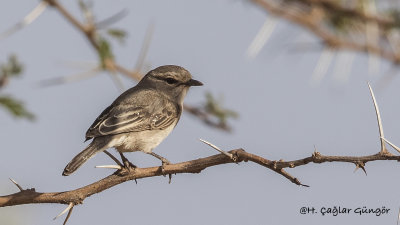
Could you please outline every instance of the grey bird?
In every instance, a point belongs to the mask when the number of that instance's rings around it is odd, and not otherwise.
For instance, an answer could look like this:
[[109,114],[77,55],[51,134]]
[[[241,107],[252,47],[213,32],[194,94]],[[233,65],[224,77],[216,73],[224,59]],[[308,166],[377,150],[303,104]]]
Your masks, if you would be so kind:
[[124,157],[123,153],[128,152],[141,151],[151,155],[161,160],[163,165],[170,162],[163,157],[152,152],[154,148],[162,142],[174,128],[179,120],[182,112],[184,98],[190,86],[199,86],[203,85],[200,81],[194,80],[189,72],[185,69],[179,66],[173,65],[165,65],[152,70],[145,75],[138,84],[123,93],[108,107],[101,113],[86,132],[86,141],[92,139],[92,142],[81,152],[72,159],[65,168],[62,175],[66,176],[70,175],[89,159],[98,153],[110,148],[114,147],[120,154],[125,166],[134,166]]

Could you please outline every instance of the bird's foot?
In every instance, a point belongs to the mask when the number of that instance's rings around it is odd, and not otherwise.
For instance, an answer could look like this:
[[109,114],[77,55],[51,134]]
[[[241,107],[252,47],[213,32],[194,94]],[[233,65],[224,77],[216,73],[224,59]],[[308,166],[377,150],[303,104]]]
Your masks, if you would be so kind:
[[[165,171],[165,165],[167,165],[171,164],[170,161],[163,157],[153,152],[149,152],[151,153],[147,153],[157,158],[162,161],[161,172],[163,176],[166,176],[167,174]],[[168,175],[169,177],[169,183],[171,183],[172,174],[169,173]]]
[[120,154],[122,161],[123,165],[126,169],[131,170],[137,168],[137,166],[133,164],[121,153]]
[[[172,164],[167,160],[168,159],[163,158],[161,159],[162,163],[161,167],[161,171],[164,177],[165,175],[166,177],[165,166],[166,165]],[[171,183],[172,175],[171,173],[168,173],[169,180],[169,184]]]
[[118,174],[123,175],[125,175],[133,171],[137,168],[137,166],[133,164],[121,153],[120,154],[122,161],[121,169],[118,172]]

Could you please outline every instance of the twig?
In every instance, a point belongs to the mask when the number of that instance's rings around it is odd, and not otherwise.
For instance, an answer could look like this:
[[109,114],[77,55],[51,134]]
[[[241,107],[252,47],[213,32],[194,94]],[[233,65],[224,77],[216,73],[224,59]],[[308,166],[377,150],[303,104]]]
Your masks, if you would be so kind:
[[[100,48],[95,38],[96,36],[96,28],[94,24],[85,25],[80,22],[70,13],[56,0],[44,0],[51,6],[57,10],[73,25],[80,31],[83,33],[97,53],[100,54]],[[105,61],[105,69],[111,72],[117,71],[121,74],[138,81],[144,76],[139,71],[135,70],[130,70],[120,65],[111,58],[107,58]],[[197,108],[190,106],[184,104],[184,109],[189,113],[193,115],[202,120],[205,124],[218,129],[226,131],[230,131],[229,127],[225,125],[216,123],[210,119],[210,115],[204,112],[200,112]],[[148,48],[145,43],[145,45],[143,49],[143,53],[139,59],[144,59],[146,53]],[[152,30],[151,25],[146,36],[146,37],[151,36]],[[146,38],[146,40],[150,41],[150,38]],[[138,62],[139,65],[143,63]]]
[[[365,32],[359,39],[355,40],[349,35],[343,35],[334,28],[323,24],[330,15],[341,15],[353,18],[364,25],[366,21],[370,22],[374,21],[385,28],[391,28],[396,27],[396,23],[393,19],[376,15],[367,14],[362,10],[346,8],[336,1],[328,0],[301,0],[285,1],[263,0],[250,0],[251,2],[272,14],[288,20],[305,28],[321,39],[326,47],[333,47],[337,49],[341,48],[355,51],[364,52],[377,55],[390,61],[396,64],[400,63],[400,54],[399,54],[391,49],[386,48],[384,44],[377,45],[366,42]],[[386,39],[386,33],[382,32],[379,37],[381,42]],[[360,32],[355,33],[360,37]],[[389,31],[391,29],[383,29]]]
[[17,186],[17,188],[21,191],[25,190],[16,182],[16,181],[11,178],[9,178],[12,183]]

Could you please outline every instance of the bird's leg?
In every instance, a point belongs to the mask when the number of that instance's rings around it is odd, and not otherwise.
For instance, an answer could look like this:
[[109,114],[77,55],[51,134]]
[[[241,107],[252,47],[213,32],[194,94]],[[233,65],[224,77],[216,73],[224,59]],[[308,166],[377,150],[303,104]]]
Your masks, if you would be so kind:
[[162,165],[163,165],[167,164],[165,165],[172,164],[167,159],[153,152],[149,153],[147,153],[157,158],[162,161]]
[[[162,165],[161,168],[162,174],[166,175],[165,174],[164,165],[172,164],[170,162],[170,161],[163,157],[153,152],[149,152],[151,153],[147,153],[157,158],[162,161]],[[168,174],[169,178],[169,183],[171,183],[172,174]]]
[[119,152],[120,155],[123,163],[124,167],[128,169],[132,168],[136,168],[137,166],[131,163],[123,154],[124,153]]
[[104,153],[108,156],[116,163],[122,168],[124,165],[116,158],[110,153],[106,150],[104,150]]

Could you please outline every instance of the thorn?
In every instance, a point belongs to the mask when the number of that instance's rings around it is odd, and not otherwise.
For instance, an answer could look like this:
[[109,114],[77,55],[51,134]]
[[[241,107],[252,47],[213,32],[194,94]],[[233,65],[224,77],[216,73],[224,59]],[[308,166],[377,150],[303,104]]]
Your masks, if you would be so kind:
[[169,178],[169,184],[171,184],[172,174],[168,174]]
[[9,178],[12,183],[17,186],[17,188],[21,191],[25,190],[16,182],[16,181],[11,178]]
[[121,92],[125,91],[125,87],[123,82],[120,76],[114,71],[109,70],[110,74],[110,76],[112,80],[116,86]]
[[337,80],[337,81],[341,83],[345,83],[348,81],[349,77],[351,71],[355,56],[355,52],[348,52],[340,51],[338,53],[336,61],[333,72],[333,78]]
[[268,41],[271,36],[271,35],[275,28],[278,21],[276,17],[274,16],[269,16],[266,20],[253,40],[247,50],[246,54],[248,58],[255,58]]
[[68,207],[60,213],[60,214],[53,218],[53,220],[55,220],[59,217],[61,216],[74,207],[74,203],[72,202],[70,203],[69,203]]
[[400,215],[400,206],[399,209],[397,221],[397,225],[399,225]]
[[234,161],[238,160],[233,156],[233,154],[229,153],[228,153],[222,150],[213,144],[209,142],[202,139],[198,139],[202,142],[208,145],[221,153],[225,155]]
[[366,170],[364,166],[360,166],[361,168],[364,172],[367,177],[367,173]]
[[370,92],[374,105],[377,119],[380,136],[381,148],[380,153],[383,154],[387,154],[388,152],[385,145],[385,142],[383,141],[384,135],[381,119],[381,117],[378,105],[377,104],[375,96],[369,82],[367,82]]
[[75,82],[95,76],[101,71],[99,67],[94,67],[96,68],[91,68],[91,69],[82,73],[75,74],[59,77],[47,79],[40,81],[38,85],[40,86],[38,87],[46,87],[56,85],[67,84],[65,83]]
[[48,5],[48,1],[41,1],[34,9],[19,22],[7,30],[1,33],[0,34],[0,40],[2,40],[13,34],[19,30],[30,24],[42,14],[47,7]]
[[146,31],[144,41],[140,50],[140,52],[134,68],[134,71],[140,72],[143,68],[145,61],[150,45],[153,36],[154,30],[154,23],[150,23]]
[[317,150],[316,148],[312,154],[312,157],[315,158],[319,158],[321,155],[321,153],[317,151]]
[[95,166],[95,168],[101,168],[116,169],[120,170],[123,168],[119,165],[102,165],[98,166]]
[[400,153],[400,148],[395,145],[383,137],[380,138],[382,139],[397,151]]
[[74,207],[75,206],[71,207],[71,209],[69,210],[67,215],[63,223],[63,225],[67,225],[66,224],[72,213],[72,211]]
[[273,161],[273,169],[276,170],[277,168],[277,161]]
[[354,171],[355,173],[360,167],[364,172],[366,176],[367,174],[364,163],[362,162],[358,162],[357,164],[356,162],[356,167]]
[[310,82],[311,85],[315,86],[319,84],[326,74],[330,65],[334,58],[335,54],[335,49],[331,47],[325,47],[322,52],[315,68],[312,75]]
[[96,23],[95,26],[96,28],[101,29],[105,28],[117,22],[122,19],[128,15],[128,10],[126,9],[122,9],[122,10],[115,14],[101,21]]

